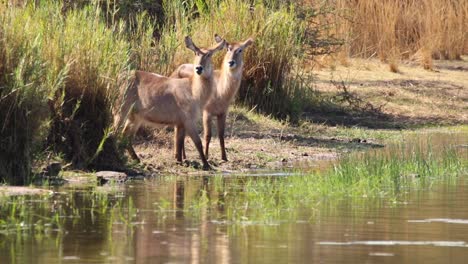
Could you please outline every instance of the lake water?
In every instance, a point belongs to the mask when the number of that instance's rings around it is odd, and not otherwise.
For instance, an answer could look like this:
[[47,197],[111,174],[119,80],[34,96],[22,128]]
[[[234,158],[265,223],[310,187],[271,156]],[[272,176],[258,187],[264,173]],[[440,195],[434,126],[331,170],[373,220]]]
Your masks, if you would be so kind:
[[[55,189],[55,194],[49,197],[22,197],[3,202],[0,218],[0,263],[466,263],[468,254],[468,176],[462,175],[441,181],[435,181],[429,186],[408,191],[397,197],[373,198],[360,197],[336,199],[273,214],[259,221],[246,217],[231,219],[227,215],[235,215],[234,210],[242,210],[242,206],[235,206],[226,199],[235,199],[236,192],[241,192],[248,176],[227,175],[223,176],[163,176],[106,187],[83,187],[65,186]],[[466,134],[431,134],[431,149],[441,145],[451,144],[459,148],[458,155],[468,158]],[[289,175],[280,173],[265,177],[255,171],[254,175],[258,182],[273,184]],[[426,135],[408,139],[408,144],[427,139]],[[390,148],[384,148],[377,155],[387,155]]]

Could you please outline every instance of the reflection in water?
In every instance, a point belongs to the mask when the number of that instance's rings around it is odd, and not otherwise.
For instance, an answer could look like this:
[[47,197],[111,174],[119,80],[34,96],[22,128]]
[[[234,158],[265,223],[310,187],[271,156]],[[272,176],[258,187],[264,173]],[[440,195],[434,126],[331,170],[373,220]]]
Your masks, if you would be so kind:
[[[271,187],[288,177],[276,176],[247,178],[233,175],[226,177],[158,177],[141,181],[129,182],[117,188],[104,189],[92,188],[75,189],[68,187],[60,188],[54,196],[46,198],[25,198],[0,201],[0,263],[133,263],[327,263],[365,263],[369,262],[412,263],[464,263],[467,254],[468,232],[468,183],[466,177],[454,177],[451,181],[435,183],[431,189],[413,190],[393,199],[355,197],[330,200],[322,199],[317,204],[306,204],[292,208],[274,208],[280,202],[275,199],[274,187],[270,196],[253,205],[251,199],[236,199],[240,197],[254,197],[258,186]],[[254,206],[264,206],[263,211],[269,213],[256,222],[256,212],[259,208]],[[440,145],[451,144],[454,137],[440,136]],[[293,192],[286,199],[298,199]],[[466,155],[466,149],[461,149],[461,155]]]

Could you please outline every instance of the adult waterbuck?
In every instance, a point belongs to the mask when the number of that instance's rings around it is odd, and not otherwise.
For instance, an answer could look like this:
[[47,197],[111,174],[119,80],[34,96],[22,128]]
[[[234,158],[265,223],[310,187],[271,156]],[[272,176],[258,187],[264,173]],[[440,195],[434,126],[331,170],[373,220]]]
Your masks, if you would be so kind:
[[224,40],[219,41],[215,46],[206,49],[197,47],[189,37],[185,37],[185,46],[195,53],[193,72],[190,77],[181,79],[167,77],[143,71],[134,71],[124,84],[123,101],[115,119],[115,125],[120,128],[124,120],[123,133],[128,137],[127,148],[132,158],[139,161],[132,145],[132,138],[140,126],[144,124],[152,126],[163,125],[171,125],[175,127],[174,145],[176,149],[175,155],[178,162],[183,161],[181,152],[183,140],[186,132],[193,141],[198,151],[205,170],[211,169],[203,152],[202,143],[196,129],[196,124],[200,111],[212,95],[213,77],[212,54],[224,48],[225,44]]

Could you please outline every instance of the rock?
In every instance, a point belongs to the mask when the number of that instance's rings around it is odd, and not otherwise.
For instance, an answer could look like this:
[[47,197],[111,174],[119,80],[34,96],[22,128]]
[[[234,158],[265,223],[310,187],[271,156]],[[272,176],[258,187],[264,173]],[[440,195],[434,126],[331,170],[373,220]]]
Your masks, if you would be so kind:
[[58,176],[58,175],[62,169],[62,167],[61,163],[57,162],[55,162],[50,164],[45,168],[43,170],[43,174],[44,176],[53,177]]
[[100,171],[96,173],[97,179],[99,184],[105,184],[109,182],[120,183],[121,183],[125,182],[128,178],[127,174],[123,173],[124,172],[108,171]]

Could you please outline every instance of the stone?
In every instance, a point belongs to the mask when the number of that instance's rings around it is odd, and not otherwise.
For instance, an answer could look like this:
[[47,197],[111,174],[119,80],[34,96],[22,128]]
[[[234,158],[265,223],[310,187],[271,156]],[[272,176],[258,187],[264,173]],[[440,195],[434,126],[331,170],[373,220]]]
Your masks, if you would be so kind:
[[127,174],[122,172],[110,171],[100,171],[95,173],[99,184],[105,184],[109,182],[120,183],[121,183],[125,182],[128,178]]

